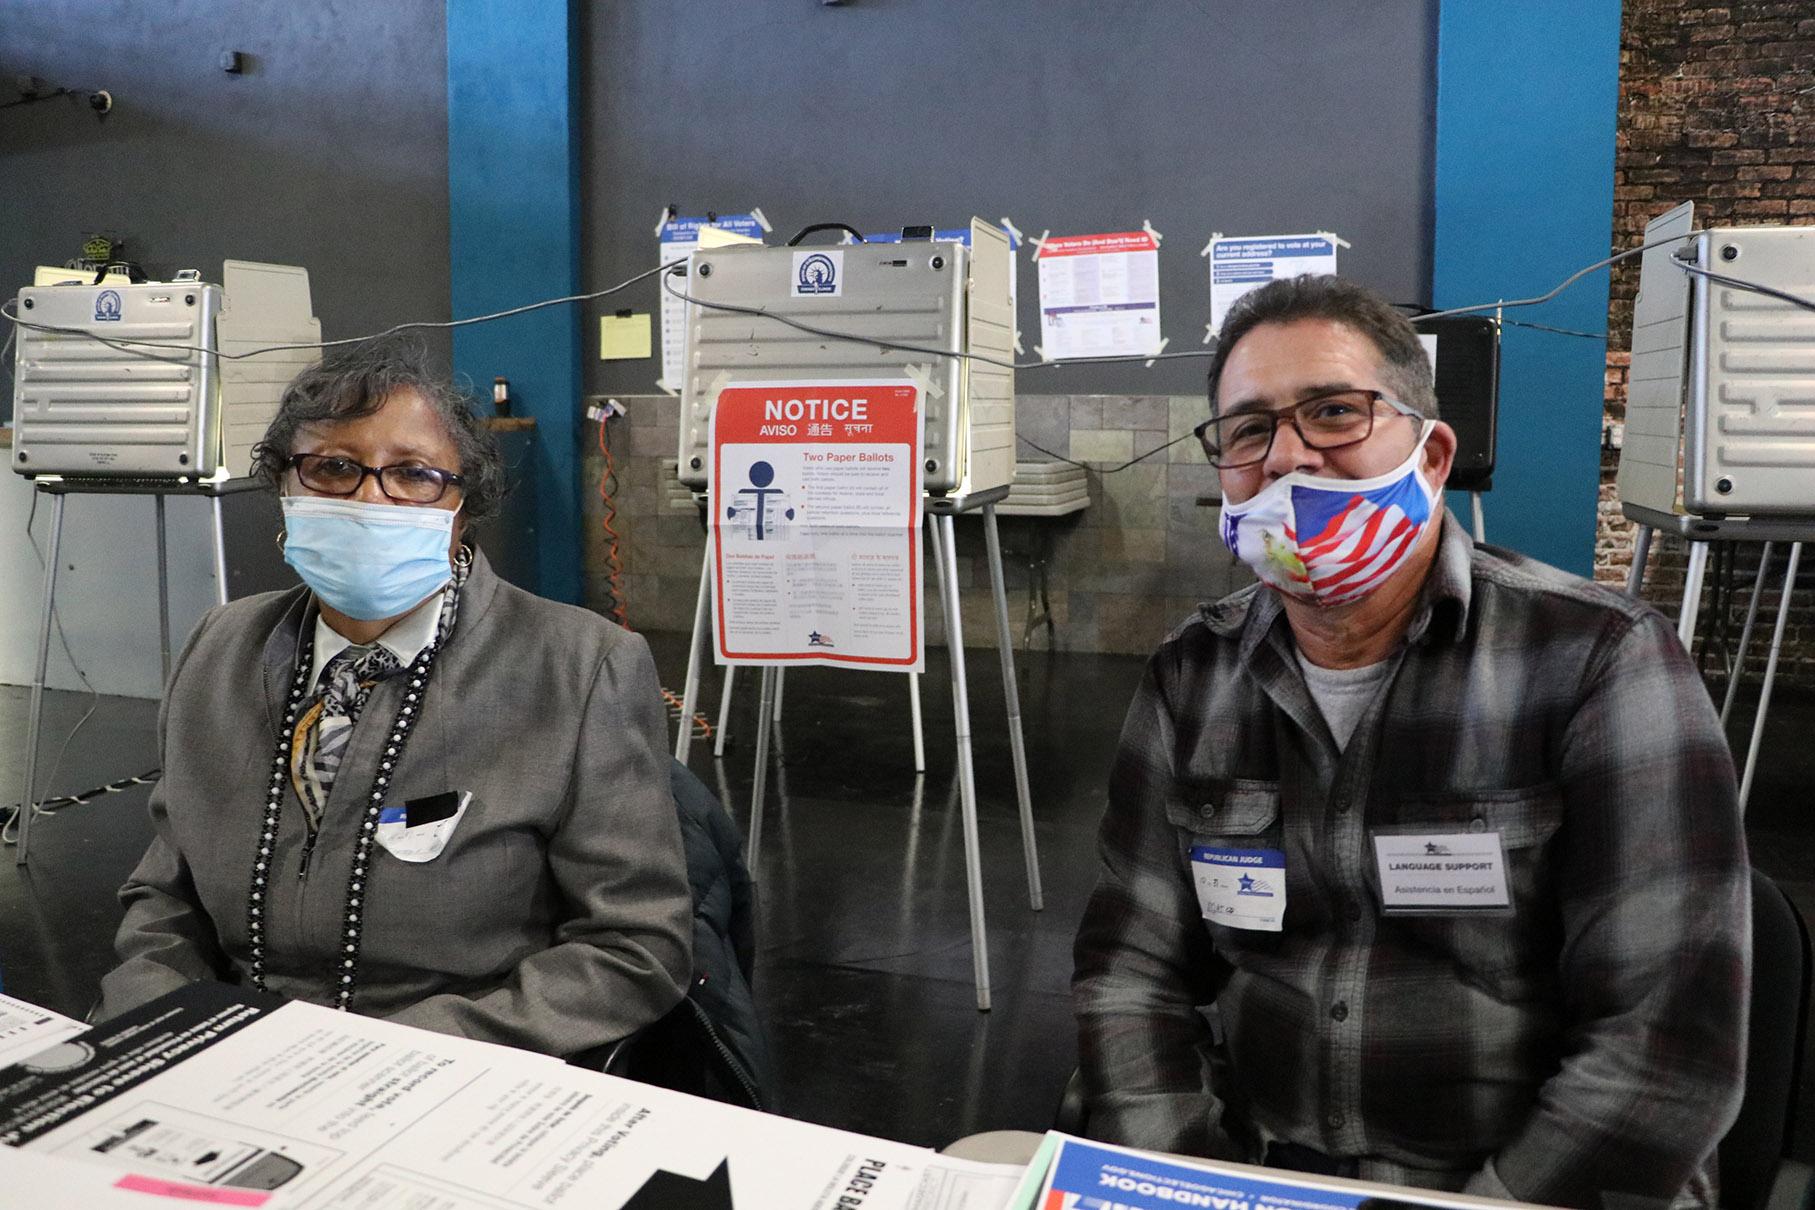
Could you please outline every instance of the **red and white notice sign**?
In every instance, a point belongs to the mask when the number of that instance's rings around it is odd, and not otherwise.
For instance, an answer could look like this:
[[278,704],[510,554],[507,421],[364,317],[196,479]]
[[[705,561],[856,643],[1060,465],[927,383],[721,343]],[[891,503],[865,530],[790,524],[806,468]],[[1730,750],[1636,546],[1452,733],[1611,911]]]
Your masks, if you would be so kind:
[[712,468],[709,497],[714,544],[713,597],[716,657],[724,664],[820,664],[920,671],[923,665],[920,552],[922,413],[917,386],[906,380],[737,384],[721,391],[712,418]]
[[1158,354],[1162,346],[1159,304],[1158,243],[1147,230],[1128,232],[1046,238],[1038,250],[1042,355],[1053,360],[1102,356]]

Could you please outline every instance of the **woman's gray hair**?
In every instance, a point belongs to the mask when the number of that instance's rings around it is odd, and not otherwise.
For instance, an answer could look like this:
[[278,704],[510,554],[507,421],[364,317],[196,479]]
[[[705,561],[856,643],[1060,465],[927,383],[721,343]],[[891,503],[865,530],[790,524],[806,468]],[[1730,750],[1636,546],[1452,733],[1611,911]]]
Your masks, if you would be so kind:
[[471,523],[495,514],[506,488],[503,463],[495,438],[453,383],[430,369],[426,348],[413,340],[392,338],[366,341],[330,352],[321,362],[297,375],[283,391],[277,414],[253,452],[255,476],[280,491],[299,430],[306,425],[339,423],[372,415],[400,391],[419,395],[437,414],[460,459],[456,470],[464,479],[462,515]]
[[1238,342],[1256,327],[1270,323],[1284,324],[1316,318],[1343,324],[1370,341],[1379,355],[1383,382],[1401,402],[1429,419],[1439,417],[1431,361],[1411,321],[1384,297],[1352,281],[1329,275],[1303,275],[1277,280],[1242,296],[1231,308],[1220,331],[1208,372],[1208,393],[1211,415],[1216,414],[1220,404],[1218,396],[1222,371]]

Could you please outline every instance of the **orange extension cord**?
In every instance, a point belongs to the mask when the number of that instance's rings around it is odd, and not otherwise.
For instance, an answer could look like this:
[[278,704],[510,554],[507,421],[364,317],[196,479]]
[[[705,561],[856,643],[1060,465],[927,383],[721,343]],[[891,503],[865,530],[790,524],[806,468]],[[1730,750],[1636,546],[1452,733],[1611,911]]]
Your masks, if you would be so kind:
[[619,535],[614,525],[617,514],[614,498],[616,486],[615,463],[607,436],[607,428],[612,412],[604,411],[598,422],[597,444],[604,461],[604,470],[598,488],[603,510],[601,523],[606,543],[606,561],[608,588],[611,599],[609,614],[622,628],[630,629],[622,580],[622,566]]

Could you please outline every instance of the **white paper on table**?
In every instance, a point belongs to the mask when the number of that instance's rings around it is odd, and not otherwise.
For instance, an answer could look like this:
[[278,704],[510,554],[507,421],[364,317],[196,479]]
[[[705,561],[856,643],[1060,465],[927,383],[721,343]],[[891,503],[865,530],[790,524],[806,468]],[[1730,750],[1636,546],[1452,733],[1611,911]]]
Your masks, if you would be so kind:
[[0,1067],[10,1064],[85,1031],[88,1027],[84,1023],[15,998],[0,994]]
[[[658,235],[658,265],[687,259],[699,248],[701,230],[713,228],[741,238],[730,242],[762,241],[764,230],[755,213],[702,218],[675,218],[664,222]],[[660,289],[660,325],[661,377],[657,385],[676,394],[681,390],[685,364],[685,339],[689,305],[662,285]]]
[[1334,275],[1337,271],[1338,238],[1325,232],[1305,235],[1213,238],[1208,249],[1212,332],[1220,329],[1230,307],[1243,295],[1271,281],[1305,274]]
[[160,1207],[234,1205],[235,1201],[212,1197],[213,1190],[184,1183],[136,1179],[90,1164],[0,1146],[0,1184],[9,1205],[42,1210],[156,1210]]
[[1158,244],[1147,231],[1047,238],[1038,253],[1042,351],[1047,360],[1111,356],[1152,356],[1161,352],[1162,338],[1159,303]]
[[29,1150],[157,1180],[180,1180],[226,1191],[264,1185],[267,1198],[231,1204],[335,1210],[515,1210],[620,1207],[642,1193],[646,1204],[672,1204],[672,1198],[727,1191],[738,1210],[839,1210],[841,1197],[857,1196],[865,1210],[997,1210],[1020,1169],[945,1160],[930,1151],[719,1104],[576,1068],[527,1052],[433,1033],[302,1003],[289,1003],[241,1029],[188,1052],[181,1061],[27,1143]]

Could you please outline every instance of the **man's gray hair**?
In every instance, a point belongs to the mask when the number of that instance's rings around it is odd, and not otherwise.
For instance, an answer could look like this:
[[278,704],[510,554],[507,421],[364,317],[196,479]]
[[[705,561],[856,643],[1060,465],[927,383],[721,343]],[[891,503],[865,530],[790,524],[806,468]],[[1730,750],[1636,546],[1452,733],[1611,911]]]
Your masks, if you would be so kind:
[[392,338],[366,341],[330,352],[321,362],[297,375],[283,391],[277,414],[253,452],[256,476],[279,490],[300,429],[306,425],[339,423],[372,415],[397,393],[410,392],[419,396],[435,411],[460,460],[455,470],[465,479],[462,515],[471,523],[495,514],[506,488],[503,463],[496,441],[465,398],[447,378],[431,370],[426,349],[419,342]]
[[1241,297],[1231,308],[1220,331],[1208,374],[1208,395],[1211,414],[1216,414],[1221,374],[1238,342],[1257,326],[1318,319],[1341,323],[1367,339],[1380,355],[1382,383],[1395,398],[1429,419],[1438,416],[1431,361],[1410,320],[1381,295],[1356,283],[1331,275],[1303,275],[1274,281]]

